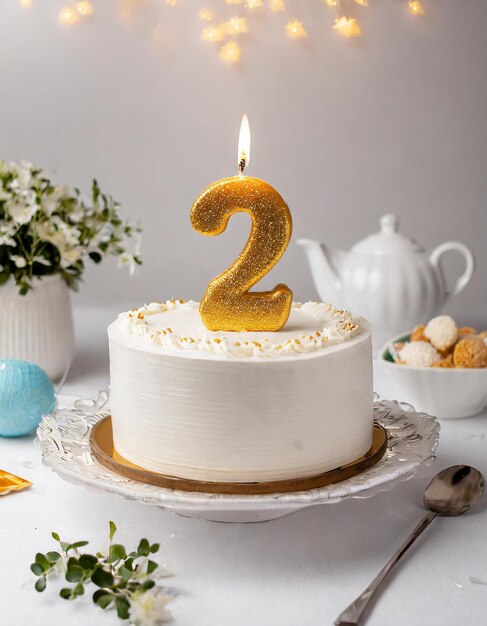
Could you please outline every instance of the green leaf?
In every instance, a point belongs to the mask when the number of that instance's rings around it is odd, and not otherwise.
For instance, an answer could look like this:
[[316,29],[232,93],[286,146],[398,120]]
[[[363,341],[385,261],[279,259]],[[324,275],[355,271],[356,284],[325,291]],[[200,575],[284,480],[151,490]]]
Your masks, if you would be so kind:
[[61,556],[58,552],[54,551],[50,551],[45,555],[48,561],[52,564],[57,562]]
[[96,206],[100,193],[100,189],[96,180],[97,179],[93,179],[92,184],[92,192],[93,202]]
[[70,582],[77,582],[81,580],[83,576],[84,573],[83,568],[78,565],[73,565],[69,567],[68,568],[65,575],[66,580]]
[[111,572],[104,570],[101,566],[93,571],[91,578],[92,582],[99,587],[111,587],[114,583],[114,578]]
[[73,592],[73,593],[75,596],[76,597],[80,596],[84,594],[84,587],[82,583],[79,583],[74,587]]
[[81,567],[86,570],[92,570],[98,562],[98,560],[95,556],[88,554],[82,554],[79,558],[78,562]]
[[111,603],[114,597],[110,594],[105,593],[101,593],[103,594],[97,598],[96,604],[102,608],[102,609],[106,609]]
[[147,563],[147,574],[151,574],[152,573],[158,568],[158,564],[155,562],[151,560],[150,559]]
[[67,568],[69,568],[73,566],[77,566],[79,565],[79,561],[78,558],[74,557],[69,557],[68,561],[67,562]]
[[60,541],[60,537],[58,533],[54,532],[52,532],[51,535],[55,540],[59,542]]
[[35,562],[43,568],[43,571],[45,571],[51,567],[51,565],[44,554],[40,553],[37,553],[35,557]]
[[132,577],[133,573],[133,571],[132,571],[123,565],[119,568],[119,569],[117,573],[122,578],[122,582],[125,583]]
[[32,563],[30,567],[31,570],[36,576],[40,576],[44,573],[44,569],[40,564],[36,563]]
[[[110,542],[111,542],[117,530],[117,528],[116,524],[112,521],[110,521],[109,524],[109,538]],[[94,186],[96,183],[96,181],[94,181]]]
[[88,545],[89,542],[87,541],[77,541],[79,542],[72,543],[69,547],[70,550],[75,550],[79,548],[79,547],[83,547],[87,545]]
[[36,591],[41,592],[45,590],[46,586],[46,579],[43,575],[43,577],[38,578],[35,584],[35,587]]
[[146,580],[141,586],[144,590],[148,590],[154,587],[155,586],[155,582],[152,580]]
[[97,603],[99,598],[102,596],[107,594],[106,590],[102,589],[99,589],[93,593],[92,598],[92,599],[95,604]]
[[111,544],[109,550],[109,554],[107,560],[108,563],[112,563],[121,560],[125,559],[127,556],[126,551],[124,546],[120,544]]
[[97,252],[90,252],[88,256],[90,257],[92,261],[96,264],[100,263],[102,260],[102,255]]
[[62,588],[59,593],[59,594],[63,599],[67,599],[67,600],[71,599],[71,596],[72,590],[68,588]]
[[117,614],[120,619],[128,619],[130,615],[129,611],[130,607],[129,603],[126,598],[121,597],[117,597],[115,601],[116,611],[117,609]]
[[147,539],[143,538],[141,540],[137,549],[138,555],[143,556],[148,556],[150,552],[150,548],[149,543]]
[[150,551],[151,553],[155,553],[158,552],[159,548],[160,548],[160,544],[159,543],[155,543],[150,546]]
[[70,543],[62,541],[60,541],[60,545],[63,552],[67,552],[71,545]]

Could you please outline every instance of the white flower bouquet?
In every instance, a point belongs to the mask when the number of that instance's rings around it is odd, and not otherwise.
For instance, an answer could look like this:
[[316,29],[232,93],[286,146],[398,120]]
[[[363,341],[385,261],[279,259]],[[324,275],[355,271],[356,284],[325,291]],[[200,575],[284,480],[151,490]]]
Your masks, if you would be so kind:
[[[0,161],[0,286],[11,279],[15,281],[21,295],[27,294],[35,277],[59,274],[70,288],[76,289],[84,271],[87,257],[97,264],[107,255],[118,257],[119,265],[128,267],[132,274],[136,265],[142,264],[139,254],[141,229],[135,224],[122,220],[119,214],[119,204],[110,196],[101,192],[95,179],[92,184],[90,202],[85,201],[78,189],[70,189],[65,186],[54,186],[46,172],[28,163],[17,164]],[[127,248],[131,241],[133,249],[130,253]]]

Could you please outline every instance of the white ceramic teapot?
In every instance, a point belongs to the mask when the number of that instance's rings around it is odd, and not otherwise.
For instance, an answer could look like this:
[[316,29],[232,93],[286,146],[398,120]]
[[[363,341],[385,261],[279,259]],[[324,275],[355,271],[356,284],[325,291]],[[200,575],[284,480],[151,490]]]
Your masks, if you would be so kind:
[[[442,243],[429,254],[414,241],[398,233],[399,221],[395,215],[385,215],[380,220],[381,230],[357,243],[349,252],[333,250],[316,241],[300,238],[297,242],[304,250],[310,263],[313,279],[321,300],[346,308],[367,318],[373,324],[373,342],[375,350],[379,349],[388,339],[412,328],[417,324],[426,322],[440,311],[449,298],[461,292],[471,279],[474,271],[474,258],[472,253],[465,245],[455,242]],[[441,262],[442,255],[449,251],[461,252],[466,262],[466,269],[451,291],[447,289]]]

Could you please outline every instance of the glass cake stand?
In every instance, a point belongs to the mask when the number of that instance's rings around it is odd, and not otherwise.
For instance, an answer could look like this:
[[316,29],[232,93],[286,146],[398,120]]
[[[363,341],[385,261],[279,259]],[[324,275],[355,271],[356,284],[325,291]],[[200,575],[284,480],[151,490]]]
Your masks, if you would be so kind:
[[434,417],[416,411],[411,405],[385,400],[374,402],[374,419],[387,433],[387,443],[384,454],[378,462],[352,477],[324,486],[300,491],[247,495],[204,493],[172,489],[133,480],[102,465],[93,454],[91,443],[91,433],[94,426],[109,415],[107,392],[101,392],[96,402],[76,401],[72,409],[62,408],[44,417],[37,431],[44,464],[69,481],[151,505],[159,506],[182,515],[220,522],[254,522],[265,521],[284,516],[310,506],[333,503],[349,498],[364,498],[392,488],[397,482],[411,479],[420,468],[433,461],[438,443],[440,426]]

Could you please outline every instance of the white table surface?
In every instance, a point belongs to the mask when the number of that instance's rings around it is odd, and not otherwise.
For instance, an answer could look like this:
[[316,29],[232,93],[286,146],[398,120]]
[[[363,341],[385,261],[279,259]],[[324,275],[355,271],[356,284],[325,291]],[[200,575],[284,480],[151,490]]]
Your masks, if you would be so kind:
[[[35,593],[29,567],[36,552],[55,548],[49,533],[54,529],[68,540],[89,539],[96,550],[105,546],[109,519],[119,524],[119,540],[132,548],[143,535],[162,544],[159,558],[174,575],[167,583],[181,591],[171,605],[175,626],[324,626],[332,623],[338,614],[363,589],[423,514],[422,494],[429,477],[442,468],[458,463],[472,464],[487,475],[487,413],[471,419],[443,421],[438,458],[423,477],[398,485],[394,490],[371,498],[313,507],[281,519],[257,524],[220,524],[181,517],[176,514],[69,484],[41,464],[39,451],[32,438],[0,439],[0,467],[33,481],[33,488],[0,499],[0,626],[46,626],[51,624],[112,626],[121,623],[113,612],[103,611],[92,605],[89,595],[72,603],[56,597],[61,582],[52,582],[43,594]],[[459,626],[486,626],[487,617],[487,496],[474,511],[461,518],[436,520],[407,557],[379,599],[367,623],[371,626]],[[77,310],[76,315],[78,352],[64,391],[91,397],[108,385],[108,359],[105,326],[115,316],[113,311]],[[394,389],[376,372],[375,389],[382,397],[399,399]]]

